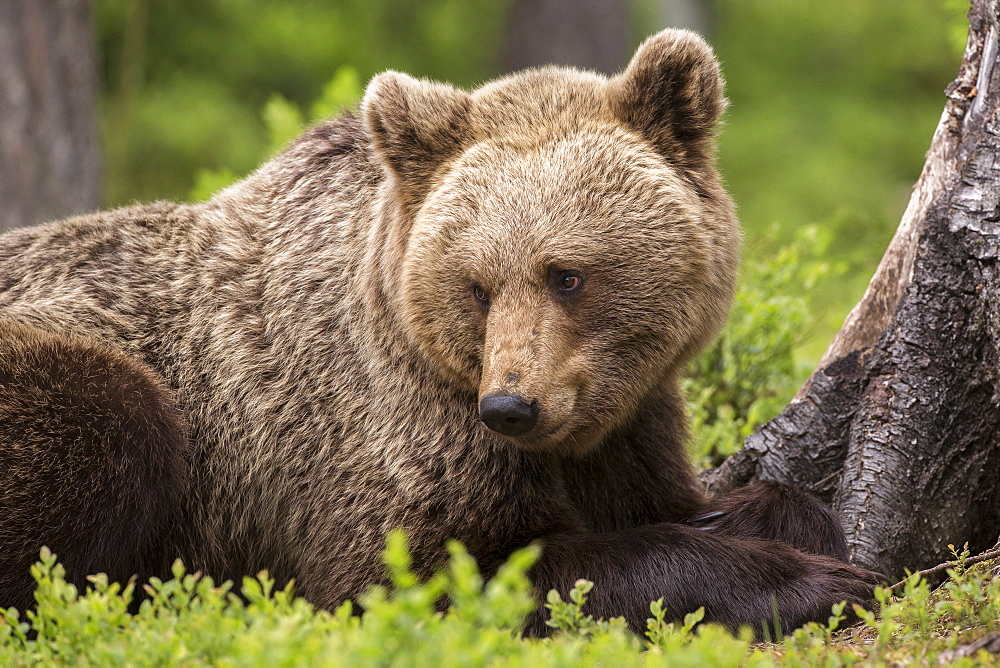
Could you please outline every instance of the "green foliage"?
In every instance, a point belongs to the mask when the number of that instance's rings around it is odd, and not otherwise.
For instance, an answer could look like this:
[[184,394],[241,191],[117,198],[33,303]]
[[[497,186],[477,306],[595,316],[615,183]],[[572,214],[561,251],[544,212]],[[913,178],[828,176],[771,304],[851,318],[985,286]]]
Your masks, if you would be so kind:
[[279,94],[274,94],[268,100],[263,109],[262,115],[268,131],[269,143],[268,150],[272,152],[278,150],[300,133],[304,125],[304,120],[301,110],[294,104]]
[[[299,106],[278,93],[272,94],[263,107],[261,115],[266,128],[268,140],[260,158],[261,162],[280,150],[309,124],[328,118],[337,116],[354,106],[361,97],[362,91],[357,71],[351,66],[341,66],[323,88],[318,99],[311,104],[309,117],[305,115]],[[203,201],[208,199],[217,191],[237,181],[242,176],[233,169],[225,166],[215,169],[202,168],[197,171],[194,185],[188,197],[192,201]]]
[[357,70],[350,66],[341,66],[323,88],[319,97],[310,107],[312,120],[337,117],[352,107],[360,98],[363,92],[361,82]]
[[585,615],[582,609],[587,600],[587,595],[593,589],[594,583],[587,580],[581,579],[576,582],[570,593],[570,601],[563,601],[558,591],[550,590],[547,595],[547,602],[545,606],[550,612],[550,618],[546,621],[547,625],[568,634],[583,637],[590,635],[598,635],[610,632],[623,632],[627,627],[624,618],[619,617],[608,620],[600,619],[596,620],[590,615]]
[[[795,352],[805,336],[810,317],[808,294],[818,282],[843,271],[843,263],[833,265],[822,259],[830,242],[830,232],[817,226],[807,226],[796,231],[788,243],[769,256],[751,251],[745,265],[728,323],[715,344],[692,363],[685,385],[692,421],[691,449],[695,460],[705,466],[716,465],[741,447],[745,438],[784,407],[808,373],[808,364],[799,363]],[[760,245],[770,245],[779,230],[775,225]]]
[[[731,103],[720,140],[720,162],[751,243],[729,323],[718,342],[693,364],[687,388],[692,420],[692,456],[703,466],[715,465],[740,448],[746,437],[783,408],[811,370],[851,306],[859,299],[899,219],[944,102],[942,90],[955,73],[967,31],[966,0],[817,3],[783,0],[760,3],[723,0],[716,4],[718,25],[711,39],[723,63]],[[901,35],[899,40],[884,40],[886,34]]]
[[199,169],[195,177],[195,182],[188,199],[195,202],[203,201],[211,198],[215,193],[238,180],[240,176],[226,166],[218,169]]
[[360,599],[365,613],[354,617],[349,601],[330,615],[293,596],[290,586],[278,591],[266,573],[243,580],[240,598],[231,592],[229,582],[217,587],[210,578],[186,572],[180,562],[175,563],[171,580],[152,579],[145,589],[148,595],[134,615],[128,612],[135,585],[108,584],[103,576],[92,578],[92,586],[82,595],[64,581],[64,570],[46,549],[32,572],[38,582],[37,608],[21,619],[13,609],[0,616],[0,665],[17,665],[79,663],[94,665],[365,665],[440,666],[532,665],[581,666],[642,662],[642,652],[651,647],[662,660],[644,662],[663,666],[667,658],[687,652],[694,646],[718,656],[718,641],[727,640],[728,663],[736,664],[746,651],[746,642],[735,641],[717,629],[701,640],[692,630],[695,619],[676,631],[660,619],[652,645],[646,645],[625,630],[622,620],[607,622],[579,614],[591,583],[580,583],[571,594],[571,603],[552,604],[561,631],[550,639],[521,639],[520,628],[535,605],[526,573],[538,556],[537,546],[516,552],[485,585],[471,556],[456,542],[448,546],[451,558],[448,568],[423,583],[415,576],[403,534],[390,533],[384,558],[392,588],[375,586]]
[[268,155],[269,132],[258,112],[275,93],[302,107],[319,97],[324,83],[343,65],[353,68],[358,86],[378,72],[390,68],[469,86],[494,75],[506,3],[498,0],[289,0],[282,2],[249,2],[233,0],[93,0],[93,10],[101,58],[102,108],[107,205],[117,205],[134,200],[183,199],[191,190],[197,170],[227,167],[237,174],[246,174]]
[[947,19],[947,34],[953,53],[963,54],[968,35],[968,15],[972,0],[943,0]]
[[[535,546],[518,552],[485,584],[470,555],[458,544],[449,544],[450,566],[424,583],[413,573],[405,538],[398,531],[389,535],[384,559],[391,587],[373,587],[361,600],[365,612],[358,617],[349,601],[330,614],[293,595],[291,585],[279,590],[265,572],[243,580],[238,597],[227,583],[220,585],[175,563],[171,580],[151,579],[136,613],[129,612],[136,585],[108,583],[104,576],[93,576],[86,593],[65,582],[63,569],[47,549],[31,571],[37,581],[36,609],[21,616],[13,609],[0,612],[0,665],[215,665],[560,666],[816,666],[883,665],[916,660],[924,665],[933,664],[959,645],[995,627],[1000,615],[1000,584],[985,565],[952,568],[951,579],[935,593],[916,575],[907,580],[902,599],[893,599],[887,589],[878,590],[881,614],[858,609],[863,625],[841,633],[844,605],[835,606],[828,625],[809,624],[778,644],[752,645],[748,636],[735,637],[717,625],[702,624],[703,609],[687,615],[681,624],[669,622],[661,601],[653,602],[644,640],[629,633],[621,620],[596,620],[584,611],[593,583],[579,580],[566,601],[551,593],[548,598],[554,636],[545,639],[521,638],[520,628],[534,605],[526,573],[539,554]],[[983,655],[959,660],[958,665],[979,665],[992,659]]]
[[802,0],[770,0],[763,2],[720,0],[712,4],[715,21],[710,39],[721,59],[730,104],[720,138],[720,168],[735,199],[749,239],[757,239],[777,221],[782,231],[769,245],[772,251],[804,224],[819,224],[833,234],[828,254],[847,263],[849,271],[820,283],[808,298],[818,316],[805,326],[813,341],[805,343],[807,354],[816,361],[854,303],[860,298],[900,219],[945,102],[944,89],[956,75],[968,26],[964,16],[969,4],[966,0],[900,0],[817,2]]
[[[795,631],[783,644],[780,657],[783,664],[797,666],[899,665],[903,663],[965,665],[996,665],[998,661],[984,652],[965,658],[953,654],[955,649],[996,628],[1000,607],[1000,579],[991,573],[989,564],[981,564],[970,570],[961,565],[948,571],[950,578],[937,591],[932,591],[927,581],[915,573],[907,579],[898,598],[886,587],[876,589],[879,613],[856,608],[855,612],[861,620],[861,626],[834,635],[838,623],[833,617],[825,632],[814,624]],[[967,550],[957,556],[960,561],[969,555]],[[835,612],[838,616],[843,608],[842,604]]]

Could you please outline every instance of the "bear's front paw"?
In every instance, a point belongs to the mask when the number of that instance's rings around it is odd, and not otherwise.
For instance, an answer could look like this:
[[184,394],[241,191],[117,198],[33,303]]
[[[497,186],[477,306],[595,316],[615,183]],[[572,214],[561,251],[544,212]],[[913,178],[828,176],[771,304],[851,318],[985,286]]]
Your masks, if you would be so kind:
[[858,620],[854,610],[855,604],[869,610],[875,606],[874,589],[883,579],[879,575],[835,559],[822,556],[800,553],[801,570],[798,576],[789,582],[776,598],[784,633],[812,621],[825,624],[830,616],[832,606],[842,601],[847,603],[843,613],[848,624]]

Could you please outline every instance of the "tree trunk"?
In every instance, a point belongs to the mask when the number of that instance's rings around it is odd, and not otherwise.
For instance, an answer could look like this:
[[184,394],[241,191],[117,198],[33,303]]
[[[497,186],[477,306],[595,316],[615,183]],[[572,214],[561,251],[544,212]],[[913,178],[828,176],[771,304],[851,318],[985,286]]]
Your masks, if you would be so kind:
[[959,75],[946,91],[948,99],[921,175],[899,227],[862,300],[851,312],[820,364],[784,411],[746,440],[745,449],[703,476],[710,492],[718,495],[754,479],[779,480],[809,489],[833,505],[840,514],[856,564],[894,576],[948,559],[950,544],[981,550],[994,545],[1000,532],[1000,281],[997,270],[1000,250],[1000,69],[998,63],[998,0],[975,0],[970,15],[971,30]]
[[97,87],[94,46],[87,0],[3,0],[0,4],[0,231],[98,208],[100,196],[99,146],[95,122]]
[[628,56],[629,18],[628,3],[624,0],[515,0],[510,6],[502,66],[507,72],[547,64],[570,65],[594,70],[608,74],[616,73],[626,64]]

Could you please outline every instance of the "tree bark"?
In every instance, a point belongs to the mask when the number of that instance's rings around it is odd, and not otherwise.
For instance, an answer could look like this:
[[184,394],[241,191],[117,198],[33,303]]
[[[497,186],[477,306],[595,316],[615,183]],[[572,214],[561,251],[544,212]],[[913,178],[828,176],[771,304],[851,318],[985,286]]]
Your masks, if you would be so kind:
[[0,204],[0,231],[53,219],[97,208],[100,200],[100,170],[99,149],[95,118],[97,91],[96,59],[87,0],[4,0],[0,5]]
[[995,544],[1000,530],[1000,294],[1000,73],[998,61],[998,0],[975,0],[970,13],[970,33],[959,75],[946,90],[948,99],[921,175],[899,227],[862,300],[851,312],[819,365],[783,412],[748,438],[743,450],[703,477],[711,493],[722,493],[755,479],[784,481],[810,490],[832,504],[840,514],[855,563],[894,576],[935,564],[949,557],[949,544],[983,550]]

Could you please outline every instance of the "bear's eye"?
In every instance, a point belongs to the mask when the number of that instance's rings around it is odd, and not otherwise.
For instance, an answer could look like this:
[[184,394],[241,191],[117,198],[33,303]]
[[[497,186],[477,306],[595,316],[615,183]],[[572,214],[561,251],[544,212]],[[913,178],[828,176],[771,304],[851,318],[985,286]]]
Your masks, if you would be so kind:
[[476,300],[482,307],[487,308],[489,307],[489,295],[482,286],[475,282],[472,287],[473,294]]
[[576,271],[565,271],[557,273],[555,284],[559,291],[565,293],[573,292],[579,290],[583,283],[583,277],[581,273]]
[[578,287],[582,281],[581,277],[574,275],[567,275],[562,277],[560,285],[561,289],[566,290],[572,290]]

